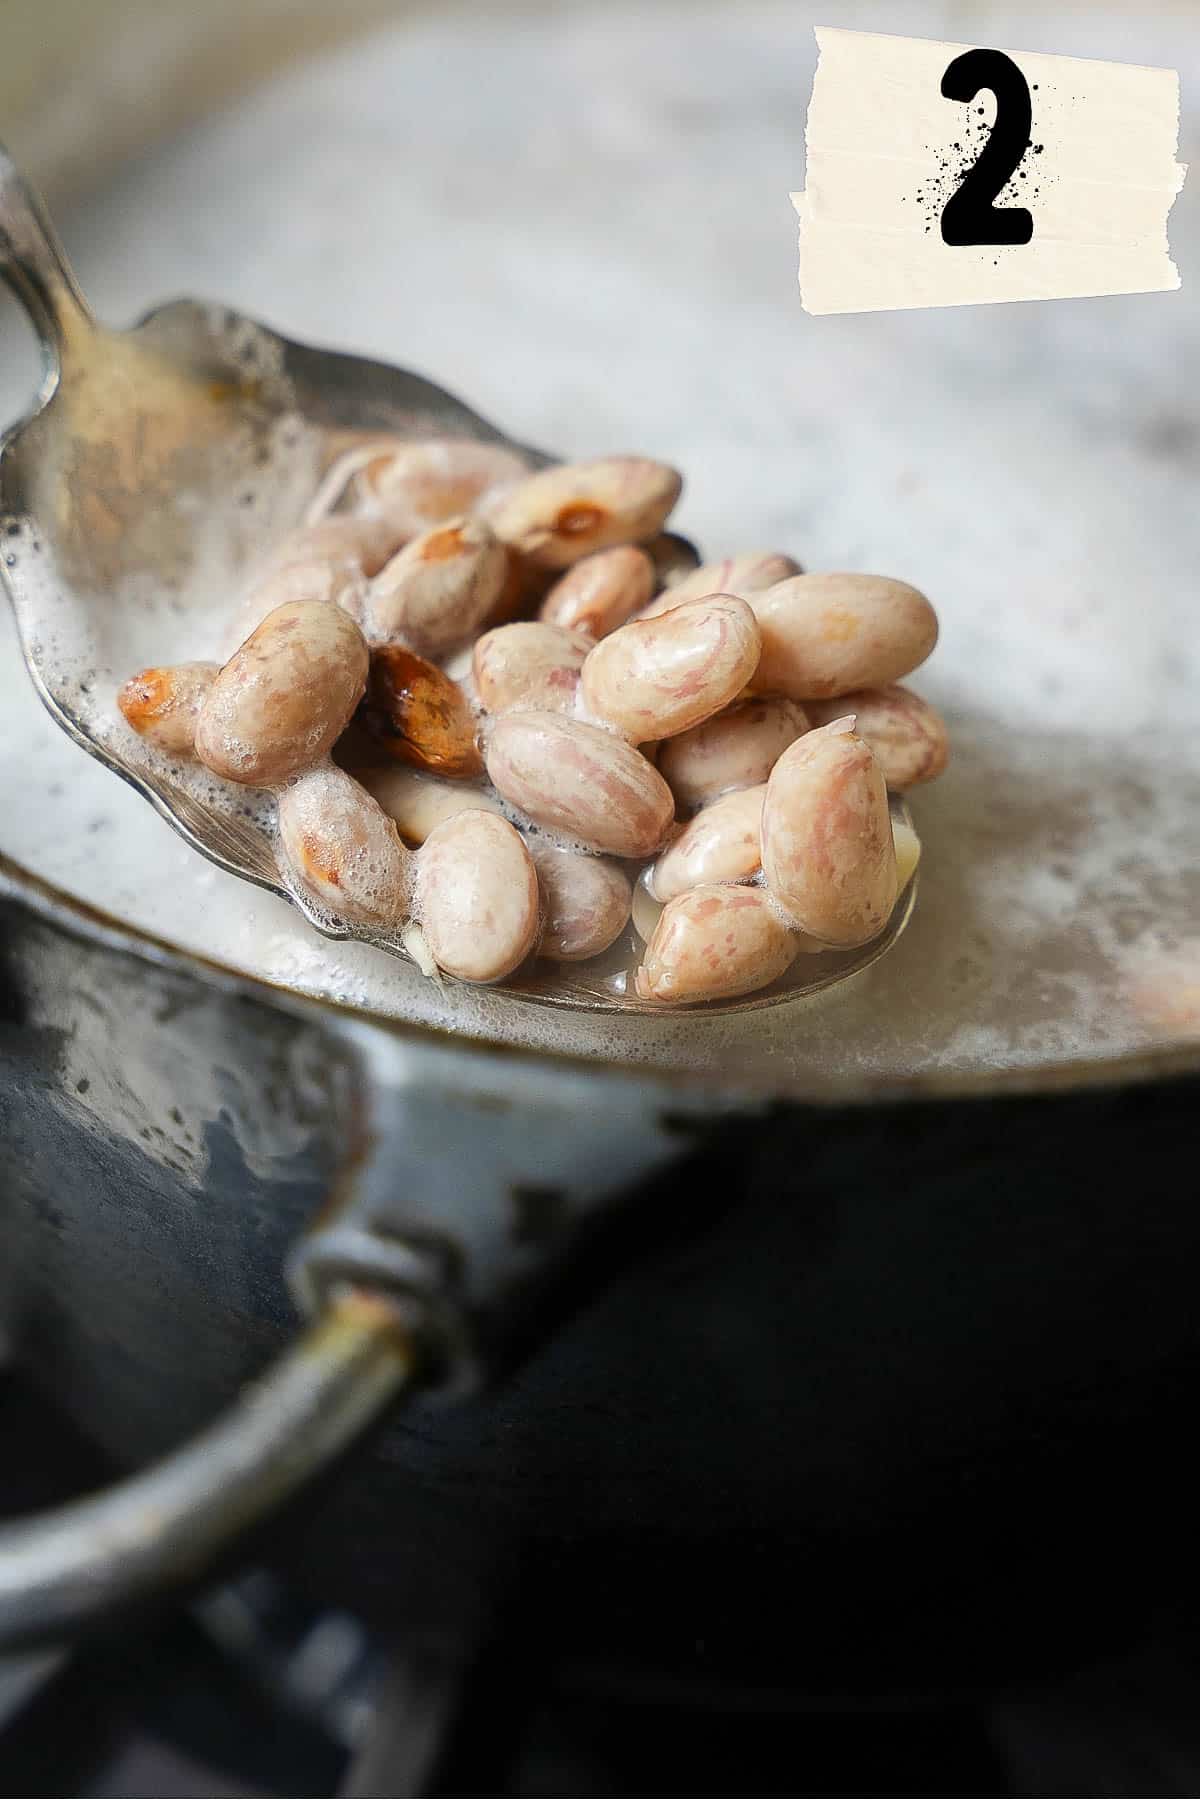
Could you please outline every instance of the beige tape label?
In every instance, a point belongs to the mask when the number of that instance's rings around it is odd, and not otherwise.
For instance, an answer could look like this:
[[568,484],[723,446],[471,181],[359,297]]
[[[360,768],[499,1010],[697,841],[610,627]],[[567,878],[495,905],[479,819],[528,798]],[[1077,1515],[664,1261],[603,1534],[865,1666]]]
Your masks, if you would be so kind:
[[1168,247],[1167,217],[1187,171],[1178,161],[1179,81],[1174,71],[819,27],[819,59],[807,121],[807,188],[791,197],[800,219],[801,304],[812,315],[1170,290],[1181,284]]

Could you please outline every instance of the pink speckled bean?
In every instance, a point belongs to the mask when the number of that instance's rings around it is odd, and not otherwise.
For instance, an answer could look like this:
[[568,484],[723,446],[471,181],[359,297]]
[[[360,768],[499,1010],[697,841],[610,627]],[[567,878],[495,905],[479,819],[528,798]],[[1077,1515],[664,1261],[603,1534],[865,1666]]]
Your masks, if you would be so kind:
[[638,997],[672,1005],[736,998],[770,984],[784,973],[799,952],[800,945],[761,889],[730,886],[705,886],[680,895],[664,906],[635,978]]
[[473,655],[473,672],[478,700],[487,712],[501,713],[517,709],[571,711],[575,704],[580,671],[594,641],[589,635],[553,624],[531,621],[499,626],[479,637]]
[[397,929],[408,916],[413,859],[400,840],[395,825],[360,784],[341,769],[328,765],[306,774],[281,792],[278,807],[280,847],[284,863],[298,886],[327,911],[344,922],[385,929]]
[[779,552],[753,551],[701,566],[668,581],[664,591],[644,610],[643,617],[658,616],[688,601],[719,593],[745,598],[800,572],[800,565],[792,558]]
[[629,544],[589,555],[572,566],[552,587],[541,604],[540,619],[566,628],[588,632],[595,641],[607,636],[644,607],[654,590],[657,571],[647,552]]
[[654,854],[664,842],[674,818],[674,801],[664,779],[635,749],[610,732],[557,713],[520,711],[503,714],[495,723],[486,754],[488,775],[501,796],[536,822],[562,833],[585,847],[629,858],[641,858]]
[[409,542],[369,583],[361,612],[367,637],[380,642],[399,641],[431,660],[446,655],[475,634],[498,599],[508,574],[509,560],[504,548],[480,520],[461,518],[436,527]]
[[345,728],[365,690],[369,659],[367,646],[356,624],[339,608],[320,601],[293,601],[275,609],[226,663],[209,688],[198,715],[195,737],[196,756],[208,767],[225,779],[256,786],[275,787],[321,762]]
[[417,854],[414,908],[435,961],[447,972],[472,982],[492,982],[512,972],[535,947],[539,922],[539,889],[533,862],[519,833],[504,819],[484,810],[466,810],[442,822],[432,831]]
[[600,954],[616,940],[629,920],[632,898],[631,883],[619,865],[604,858],[543,844],[531,849],[542,897],[543,924],[538,954],[556,962],[577,962]]
[[750,699],[735,705],[663,744],[658,765],[683,808],[702,806],[724,792],[765,782],[779,756],[810,725],[804,709],[792,701],[777,699]]
[[853,947],[869,941],[883,929],[897,898],[897,864],[885,783],[874,753],[853,729],[853,718],[842,718],[807,734],[785,751],[768,781],[762,817],[762,859],[765,878],[772,895],[801,929],[830,946]]
[[946,723],[936,709],[910,690],[897,684],[861,689],[834,700],[809,702],[806,710],[816,725],[824,725],[839,716],[854,713],[858,734],[870,745],[880,763],[889,790],[898,791],[935,779],[944,771],[950,754]]
[[[383,517],[408,537],[415,537],[433,527],[470,511],[489,488],[527,476],[528,466],[523,456],[502,446],[466,440],[428,440],[410,443],[379,438],[378,451],[354,477],[351,488],[353,502],[362,512]],[[360,454],[366,455],[373,446],[368,438]]]
[[780,694],[801,701],[839,697],[860,689],[893,682],[922,663],[935,646],[938,631],[936,615],[926,597],[904,582],[876,576],[855,574],[801,574],[747,597],[761,628],[763,652],[755,680],[756,692]]
[[660,617],[626,625],[596,645],[584,663],[581,678],[583,697],[593,715],[608,722],[632,742],[660,740],[683,732],[723,709],[753,677],[760,655],[760,638],[755,618],[747,603],[735,597],[719,595],[689,603]]
[[651,538],[659,531],[681,492],[682,479],[676,470],[647,458],[624,456],[553,466],[499,491],[482,511],[498,537],[541,568],[565,568],[594,552],[617,544],[636,543]]
[[719,883],[752,881],[761,865],[760,827],[766,784],[730,793],[701,810],[662,854],[651,870],[647,885],[653,897],[664,902],[697,887]]

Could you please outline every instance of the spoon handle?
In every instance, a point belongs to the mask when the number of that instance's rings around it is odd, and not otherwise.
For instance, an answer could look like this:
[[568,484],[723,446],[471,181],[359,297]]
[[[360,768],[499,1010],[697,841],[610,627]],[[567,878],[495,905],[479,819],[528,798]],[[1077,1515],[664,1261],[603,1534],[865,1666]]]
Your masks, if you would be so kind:
[[54,383],[72,343],[93,332],[93,319],[40,200],[4,147],[0,144],[0,273],[26,310],[41,343],[47,380]]

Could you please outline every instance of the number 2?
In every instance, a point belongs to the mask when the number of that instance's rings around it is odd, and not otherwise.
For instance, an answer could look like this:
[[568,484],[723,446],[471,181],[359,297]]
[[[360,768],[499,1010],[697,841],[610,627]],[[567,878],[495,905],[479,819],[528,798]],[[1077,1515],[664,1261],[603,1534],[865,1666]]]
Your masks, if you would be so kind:
[[990,89],[997,101],[996,119],[986,144],[943,210],[940,231],[945,244],[952,246],[1029,244],[1033,234],[1033,217],[1027,208],[997,208],[993,202],[1012,177],[1030,141],[1032,106],[1028,82],[1012,59],[998,50],[972,49],[953,60],[942,77],[941,94],[948,99],[971,103],[982,89]]

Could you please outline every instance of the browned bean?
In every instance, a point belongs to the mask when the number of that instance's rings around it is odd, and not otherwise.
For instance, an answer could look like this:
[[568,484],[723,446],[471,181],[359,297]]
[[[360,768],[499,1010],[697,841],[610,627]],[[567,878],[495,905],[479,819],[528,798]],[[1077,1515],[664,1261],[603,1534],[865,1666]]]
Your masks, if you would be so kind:
[[309,772],[281,791],[278,806],[280,845],[284,861],[296,884],[328,912],[344,922],[388,930],[397,929],[408,916],[413,860],[400,840],[395,826],[373,799],[350,775],[330,765]]
[[854,574],[803,574],[748,596],[762,631],[763,651],[754,686],[758,692],[781,694],[800,701],[829,698],[895,681],[922,663],[937,643],[937,619],[927,599],[908,584],[882,577]]
[[677,471],[647,458],[624,456],[548,468],[498,493],[482,510],[497,536],[535,563],[547,568],[565,568],[587,554],[618,544],[639,542],[657,535],[678,497],[683,483]]
[[946,723],[934,707],[907,688],[894,684],[876,688],[864,688],[833,700],[810,702],[807,709],[815,725],[822,725],[839,716],[855,714],[857,732],[870,745],[880,763],[888,788],[896,792],[934,779],[945,770],[950,752]]
[[365,690],[369,651],[357,626],[340,608],[316,601],[296,601],[277,608],[240,647],[213,680],[198,715],[195,738],[196,754],[211,770],[229,780],[257,786],[277,786],[323,760],[347,724]]
[[646,604],[653,592],[656,578],[654,564],[644,550],[630,544],[595,553],[578,561],[553,586],[541,604],[540,619],[566,628],[586,631],[597,641],[625,623]]
[[652,855],[663,844],[673,820],[674,804],[669,788],[655,769],[633,748],[609,731],[555,713],[517,711],[501,715],[495,722],[486,755],[488,774],[501,796],[535,822],[558,831],[586,847],[623,857],[640,858]]
[[867,942],[882,930],[898,897],[896,856],[884,777],[872,750],[854,731],[852,717],[818,728],[796,741],[779,760],[768,782],[762,817],[762,862],[768,888],[786,912],[802,929],[830,946],[851,947]]
[[612,944],[628,924],[632,899],[631,883],[619,865],[604,858],[542,844],[531,849],[541,891],[543,926],[538,948],[541,956],[557,962],[575,962],[597,956]]
[[373,650],[363,717],[369,731],[387,754],[429,772],[454,777],[476,777],[483,772],[483,759],[478,746],[476,718],[461,688],[435,665],[400,646],[380,646]]
[[427,942],[438,965],[451,974],[472,982],[492,982],[510,974],[535,947],[539,923],[539,889],[533,862],[519,833],[504,819],[484,810],[466,810],[434,827],[418,854],[414,905]]
[[760,829],[766,783],[727,794],[701,810],[659,857],[648,878],[648,888],[653,897],[664,902],[694,888],[719,883],[741,883],[754,879],[761,865]]
[[795,938],[761,889],[731,886],[708,886],[694,889],[671,900],[663,909],[636,976],[636,992],[641,999],[680,1004],[736,998],[770,984],[785,972],[800,950]]
[[475,634],[501,594],[509,570],[508,556],[486,526],[478,519],[459,519],[429,530],[406,545],[369,584],[363,605],[363,623],[368,637],[377,642],[401,641],[430,659],[446,655]]
[[753,677],[759,659],[760,639],[754,615],[743,600],[719,595],[689,603],[656,619],[631,622],[597,644],[584,663],[581,678],[583,697],[593,715],[611,724],[632,742],[659,740],[685,731],[724,708]]
[[594,641],[589,635],[539,621],[524,621],[499,627],[478,638],[473,655],[473,673],[478,701],[489,713],[501,713],[517,709],[572,712],[579,686],[579,673]]
[[119,708],[128,724],[155,748],[169,755],[193,757],[198,711],[221,665],[211,662],[190,662],[176,665],[147,668],[130,678],[119,691],[117,698]]
[[683,808],[703,806],[724,792],[765,782],[779,756],[810,724],[805,712],[797,703],[781,699],[749,699],[734,705],[663,744],[658,765]]

